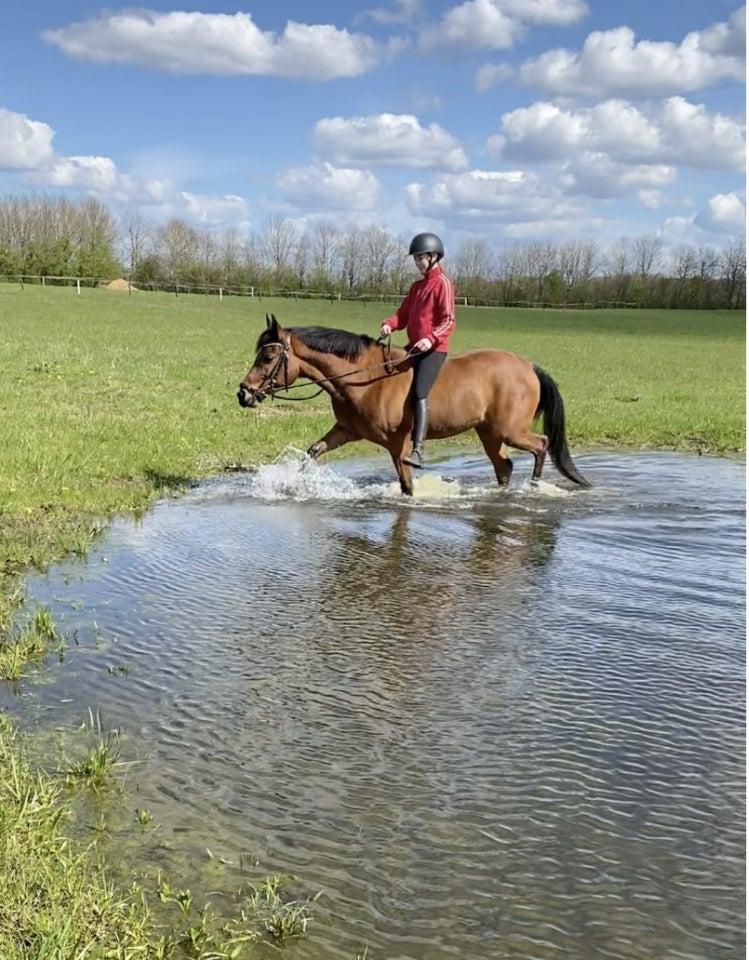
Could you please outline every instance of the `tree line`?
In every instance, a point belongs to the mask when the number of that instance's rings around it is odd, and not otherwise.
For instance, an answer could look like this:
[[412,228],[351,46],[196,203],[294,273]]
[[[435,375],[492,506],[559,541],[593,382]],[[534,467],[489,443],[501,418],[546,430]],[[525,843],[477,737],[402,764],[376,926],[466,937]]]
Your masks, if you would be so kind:
[[[23,195],[0,198],[0,277],[76,277],[87,283],[126,277],[134,286],[191,290],[219,289],[277,294],[287,292],[315,295],[402,295],[415,277],[411,262],[404,254],[409,239],[377,226],[364,227],[324,220],[303,231],[290,219],[274,215],[247,237],[232,229],[218,233],[174,218],[159,226],[149,222],[137,207],[130,210],[119,220],[97,199]],[[744,239],[729,239],[722,248],[685,245],[668,253],[657,233],[634,238],[622,238],[604,250],[596,241],[575,238],[560,242],[516,243],[494,252],[485,239],[469,239],[447,254],[446,269],[455,282],[457,295],[470,303],[572,305],[606,302],[665,308],[746,308],[746,260]]]

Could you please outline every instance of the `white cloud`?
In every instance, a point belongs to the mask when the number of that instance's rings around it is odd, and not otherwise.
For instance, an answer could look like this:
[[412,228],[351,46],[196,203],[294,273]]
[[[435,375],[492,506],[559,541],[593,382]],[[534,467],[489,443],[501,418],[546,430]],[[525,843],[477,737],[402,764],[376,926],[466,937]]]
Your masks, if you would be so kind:
[[513,69],[507,64],[500,64],[484,63],[476,72],[474,80],[474,89],[478,92],[483,92],[513,77]]
[[0,170],[29,170],[47,162],[53,157],[52,142],[54,131],[45,123],[31,120],[25,115],[0,108]]
[[79,189],[95,192],[108,193],[116,188],[120,179],[113,161],[109,158],[93,156],[71,156],[69,157],[57,157],[33,174],[33,179],[45,186]]
[[201,195],[180,191],[172,197],[169,205],[172,211],[171,215],[183,217],[190,223],[205,227],[224,226],[228,223],[238,223],[244,221],[247,215],[247,208],[246,201],[241,197],[230,195]]
[[583,0],[468,0],[447,10],[439,22],[423,31],[419,39],[419,49],[426,53],[436,48],[493,49],[507,49],[525,34],[526,24],[569,25],[584,16],[588,9]]
[[745,42],[745,16],[739,11],[726,23],[715,24],[705,30],[687,34],[680,44],[645,40],[635,42],[634,32],[626,25],[607,31],[595,31],[588,35],[579,53],[564,49],[551,50],[522,64],[518,71],[519,82],[559,95],[588,95],[598,97],[612,95],[664,96],[701,88],[723,79],[743,81],[745,74],[743,51]]
[[337,165],[348,165],[418,167],[432,167],[457,171],[468,167],[468,159],[457,140],[435,123],[423,128],[415,116],[385,113],[374,116],[345,118],[337,117],[321,119],[315,126],[313,138],[317,151]]
[[745,236],[746,226],[746,206],[745,197],[737,193],[730,193],[726,194],[718,194],[710,198],[706,208],[699,212],[695,218],[695,224],[700,227],[711,232],[730,235],[740,234]]
[[565,196],[553,183],[544,181],[532,174],[522,171],[499,171],[473,170],[462,174],[446,175],[436,180],[430,185],[411,183],[406,189],[408,207],[414,217],[451,218],[458,221],[491,222],[510,223],[516,220],[548,219],[573,216],[580,204]]
[[375,209],[381,201],[379,181],[369,171],[350,168],[339,168],[327,163],[299,168],[288,169],[278,176],[277,183],[287,202],[300,209],[314,210],[318,208],[340,212],[367,211]]
[[538,102],[503,115],[501,133],[488,139],[486,148],[489,155],[531,161],[563,159],[585,151],[604,153],[619,161],[637,164],[666,164],[704,169],[743,170],[745,163],[745,125],[732,118],[709,112],[702,104],[692,104],[680,97],[672,97],[645,110],[622,100],[609,100],[592,107],[576,109],[561,107],[549,102]]
[[381,24],[400,24],[407,23],[412,20],[421,8],[421,0],[395,0],[393,7],[378,7],[364,12],[356,17],[356,21],[369,19]]
[[564,181],[568,192],[598,199],[607,199],[632,193],[636,193],[642,201],[644,195],[647,200],[647,205],[652,207],[652,191],[670,185],[676,181],[677,173],[674,167],[663,164],[624,164],[614,161],[607,154],[582,153],[565,166],[565,174]]
[[175,11],[164,13],[148,10],[126,10],[116,14],[106,14],[59,29],[44,31],[43,38],[70,56],[99,63],[131,64],[176,73],[206,73],[224,75],[275,75],[322,81],[338,77],[352,77],[368,71],[388,57],[399,46],[398,41],[384,47],[368,36],[323,24],[309,25],[289,21],[281,34],[260,30],[247,13],[219,14]]

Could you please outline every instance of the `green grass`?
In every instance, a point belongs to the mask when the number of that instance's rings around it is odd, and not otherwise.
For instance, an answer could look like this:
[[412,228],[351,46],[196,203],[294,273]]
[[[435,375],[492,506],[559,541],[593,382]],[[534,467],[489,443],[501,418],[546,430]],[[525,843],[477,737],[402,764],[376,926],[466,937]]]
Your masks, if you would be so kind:
[[[87,290],[0,285],[0,347],[2,351],[0,455],[0,677],[20,681],[60,640],[47,610],[35,610],[25,624],[17,624],[24,572],[70,553],[83,556],[115,513],[144,511],[155,496],[175,493],[202,476],[270,461],[290,445],[304,449],[332,425],[329,403],[324,396],[305,403],[267,402],[255,410],[242,410],[235,399],[236,386],[253,360],[254,344],[270,311],[285,325],[324,324],[374,335],[390,308],[383,304],[241,299]],[[485,346],[516,350],[541,365],[556,379],[565,400],[571,452],[603,446],[672,448],[724,454],[745,449],[745,335],[743,314],[737,312],[593,311],[544,311],[461,308],[452,350]],[[219,929],[206,906],[197,909],[188,890],[159,895],[185,915],[167,936],[159,932],[140,889],[116,892],[87,850],[76,850],[62,832],[71,799],[63,796],[61,782],[34,772],[0,713],[0,955],[5,960],[87,957],[233,956],[263,934],[282,940],[305,932],[308,902],[281,900],[277,878],[253,888],[234,923]],[[62,773],[78,790],[105,785],[117,765],[117,742],[105,735]],[[136,811],[133,828],[141,830],[151,822],[147,811]],[[375,452],[377,448],[362,443],[339,454]],[[474,436],[467,434],[462,442],[480,449]]]

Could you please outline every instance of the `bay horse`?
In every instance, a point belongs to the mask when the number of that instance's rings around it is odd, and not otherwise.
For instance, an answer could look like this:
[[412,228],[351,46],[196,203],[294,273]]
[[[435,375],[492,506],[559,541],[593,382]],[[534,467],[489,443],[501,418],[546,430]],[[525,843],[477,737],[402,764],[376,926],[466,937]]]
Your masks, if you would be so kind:
[[[409,393],[412,381],[412,365],[408,351],[365,335],[319,326],[282,328],[273,314],[266,316],[266,328],[257,339],[255,360],[237,389],[239,405],[250,408],[294,384],[300,376],[316,384],[329,395],[336,420],[332,428],[306,450],[312,459],[352,441],[366,440],[388,449],[404,494],[413,495],[413,468],[404,462],[413,425]],[[509,484],[513,466],[506,447],[532,452],[534,459],[532,482],[539,482],[547,451],[560,474],[581,487],[590,485],[574,465],[566,443],[564,403],[554,379],[541,368],[516,353],[495,349],[479,349],[448,355],[429,394],[428,439],[448,438],[474,428],[493,467],[499,485]],[[533,421],[543,413],[543,435],[532,431]]]

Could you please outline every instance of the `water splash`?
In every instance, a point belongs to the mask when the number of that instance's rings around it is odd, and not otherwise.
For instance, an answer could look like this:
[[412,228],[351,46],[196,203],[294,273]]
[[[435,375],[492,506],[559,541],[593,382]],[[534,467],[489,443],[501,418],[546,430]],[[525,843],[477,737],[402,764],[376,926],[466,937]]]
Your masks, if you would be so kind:
[[287,500],[306,501],[310,500],[335,501],[348,501],[371,498],[375,489],[380,496],[388,494],[388,485],[365,486],[335,470],[331,465],[318,463],[296,449],[287,449],[272,463],[261,465],[252,477],[249,492],[254,498],[272,501]]
[[[414,491],[412,499],[404,498],[396,479],[373,479],[372,472],[350,476],[345,471],[351,468],[351,463],[321,463],[310,458],[304,452],[288,446],[274,462],[261,465],[253,474],[246,492],[253,498],[268,501],[346,501],[391,500],[406,501],[424,506],[438,506],[448,500],[456,506],[460,500],[468,506],[478,499],[512,495],[514,499],[533,501],[566,498],[573,492],[545,480],[535,483],[525,480],[508,488],[499,488],[493,481],[467,482],[465,477],[450,475],[453,469],[459,474],[465,465],[445,463],[414,472]],[[391,471],[390,464],[377,465],[377,472],[387,476]]]

